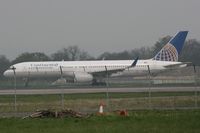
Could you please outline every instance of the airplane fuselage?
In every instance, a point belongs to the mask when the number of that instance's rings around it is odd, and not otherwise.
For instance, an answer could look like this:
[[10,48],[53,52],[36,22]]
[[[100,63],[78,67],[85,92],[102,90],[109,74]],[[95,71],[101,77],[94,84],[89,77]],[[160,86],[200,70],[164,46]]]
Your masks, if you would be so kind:
[[[181,63],[179,62],[163,61],[159,61],[148,59],[150,60],[138,60],[138,62],[135,67],[128,68],[128,66],[130,66],[133,61],[134,60],[108,60],[88,61],[57,61],[37,62],[26,62],[15,64],[14,67],[16,68],[15,71],[17,77],[25,78],[28,77],[60,77],[62,71],[64,77],[73,77],[75,72],[76,73],[88,73],[88,74],[96,72],[102,72],[106,70],[125,69],[124,71],[117,72],[110,75],[111,77],[120,76],[137,76],[144,75],[148,74],[148,67],[149,65],[150,72],[153,73],[157,73],[161,71],[168,69],[164,66],[179,64]],[[5,72],[4,75],[8,77],[13,77],[13,75],[14,71],[10,69]]]
[[107,60],[85,61],[59,61],[37,62],[29,62],[19,63],[12,66],[7,70],[3,74],[7,77],[12,77],[14,76],[23,78],[42,77],[50,77],[67,78],[71,78],[75,82],[89,82],[94,81],[98,78],[104,78],[108,76],[112,77],[117,76],[133,76],[148,75],[149,71],[153,74],[160,73],[158,72],[187,66],[187,64],[180,62],[178,62],[178,58],[186,38],[188,31],[180,31],[165,45],[163,47],[152,59],[144,60],[139,60],[136,57],[135,61],[131,60]]

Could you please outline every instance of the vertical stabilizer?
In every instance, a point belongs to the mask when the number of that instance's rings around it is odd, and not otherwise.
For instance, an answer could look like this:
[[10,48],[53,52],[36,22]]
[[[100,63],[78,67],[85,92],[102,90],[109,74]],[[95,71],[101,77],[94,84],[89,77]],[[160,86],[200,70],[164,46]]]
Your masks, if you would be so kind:
[[180,31],[159,51],[153,59],[153,60],[164,61],[178,61],[178,58],[183,47],[186,37],[188,33],[188,31]]

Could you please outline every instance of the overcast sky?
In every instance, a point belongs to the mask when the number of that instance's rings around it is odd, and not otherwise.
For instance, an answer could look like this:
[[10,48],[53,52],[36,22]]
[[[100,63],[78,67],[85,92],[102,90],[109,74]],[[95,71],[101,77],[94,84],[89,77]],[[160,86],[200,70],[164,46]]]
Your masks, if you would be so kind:
[[0,55],[5,55],[10,59],[14,59],[15,57],[23,52],[44,52],[49,55],[64,47],[68,47],[70,45],[77,45],[82,49],[89,52],[91,55],[96,56],[106,51],[113,52],[117,52],[125,50],[129,50],[143,46],[152,46],[158,39],[167,35],[173,36],[178,30],[189,30],[189,39],[195,38],[200,41],[200,19],[199,15],[200,11],[200,0],[0,0]]

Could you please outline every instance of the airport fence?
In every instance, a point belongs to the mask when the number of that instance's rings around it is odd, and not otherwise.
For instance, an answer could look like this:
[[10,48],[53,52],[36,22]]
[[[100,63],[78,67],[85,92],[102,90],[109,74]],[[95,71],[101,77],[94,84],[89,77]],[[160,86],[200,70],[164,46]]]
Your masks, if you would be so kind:
[[[200,69],[197,69],[195,73],[189,72],[192,70],[184,70],[185,74],[178,70],[174,72],[170,75],[165,74],[154,77],[148,75],[142,78],[109,78],[106,85],[101,86],[91,86],[87,84],[70,84],[59,86],[54,86],[50,89],[55,89],[59,92],[55,94],[17,94],[20,85],[15,88],[11,88],[17,93],[8,94],[0,93],[0,116],[23,116],[31,113],[37,110],[44,110],[49,109],[58,111],[63,109],[67,109],[69,108],[78,111],[86,113],[94,113],[99,111],[99,105],[103,104],[105,112],[111,111],[124,110],[140,110],[157,109],[161,110],[176,109],[200,109],[200,80],[199,75]],[[64,93],[64,90],[73,89],[80,89],[80,88],[84,89],[88,88],[92,89],[103,90],[98,93],[72,93],[70,94]],[[121,89],[126,88],[133,89],[133,91],[127,91],[113,92],[112,90],[116,88],[120,88]],[[30,90],[34,89],[34,86],[29,87],[22,89]],[[35,87],[37,91],[42,89],[40,87]],[[42,86],[43,89],[48,89],[44,87],[46,86]],[[8,89],[6,88],[1,90]],[[172,75],[175,74],[176,76]]]
[[20,114],[27,114],[33,112],[37,110],[44,110],[49,109],[53,110],[72,109],[78,111],[87,113],[91,113],[98,112],[100,103],[104,105],[104,111],[130,110],[140,110],[157,109],[161,110],[172,109],[198,109],[200,106],[200,100],[199,89],[197,93],[193,92],[151,92],[151,94],[148,92],[144,92],[122,93],[108,93],[108,97],[106,93],[78,94],[64,94],[63,96],[58,94],[48,95],[44,94],[40,95],[17,95],[17,99],[15,104],[13,95],[9,95],[1,96],[0,101],[0,114],[4,116],[5,115]]

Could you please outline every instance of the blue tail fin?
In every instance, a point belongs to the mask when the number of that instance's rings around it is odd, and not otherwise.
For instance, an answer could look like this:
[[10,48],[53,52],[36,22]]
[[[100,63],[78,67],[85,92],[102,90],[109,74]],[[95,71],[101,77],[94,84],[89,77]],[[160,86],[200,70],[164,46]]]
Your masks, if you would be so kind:
[[178,56],[179,56],[184,44],[186,37],[188,33],[188,31],[180,31],[159,51],[153,59],[153,60],[166,61],[178,61]]

